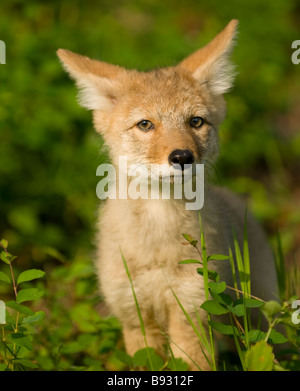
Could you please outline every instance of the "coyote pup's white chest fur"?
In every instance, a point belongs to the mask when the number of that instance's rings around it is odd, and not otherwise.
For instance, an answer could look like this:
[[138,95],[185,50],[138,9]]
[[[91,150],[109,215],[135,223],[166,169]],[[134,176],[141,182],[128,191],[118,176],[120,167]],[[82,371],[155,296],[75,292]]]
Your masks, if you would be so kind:
[[[94,127],[102,134],[111,154],[112,162],[118,171],[119,157],[127,156],[128,164],[142,164],[148,167],[154,164],[164,165],[166,171],[154,173],[158,181],[175,172],[174,168],[182,175],[188,167],[194,167],[199,163],[210,166],[218,154],[218,127],[225,116],[225,101],[222,95],[231,87],[234,76],[233,67],[229,60],[237,22],[233,19],[213,41],[184,60],[179,65],[147,72],[138,72],[87,58],[59,48],[58,54],[66,69],[76,81],[81,91],[80,104],[93,111]],[[192,369],[210,369],[195,333],[178,303],[177,298],[192,321],[197,322],[196,312],[205,299],[203,277],[196,272],[197,264],[178,264],[185,259],[200,259],[197,251],[192,245],[184,246],[182,234],[188,234],[200,242],[199,210],[186,210],[186,199],[130,199],[126,199],[108,199],[100,212],[99,220],[98,255],[96,261],[102,292],[112,311],[122,322],[126,349],[130,355],[145,345],[131,286],[123,264],[121,252],[126,260],[145,326],[148,346],[154,347],[163,356],[166,340],[170,345],[174,355],[187,361]],[[200,212],[208,254],[227,254],[232,246],[232,225],[241,240],[244,224],[245,208],[242,202],[228,191],[204,183],[204,205]],[[264,299],[269,299],[276,290],[274,266],[271,253],[260,227],[248,213],[247,223],[251,268],[252,292]],[[209,263],[230,285],[230,267],[227,261]]]

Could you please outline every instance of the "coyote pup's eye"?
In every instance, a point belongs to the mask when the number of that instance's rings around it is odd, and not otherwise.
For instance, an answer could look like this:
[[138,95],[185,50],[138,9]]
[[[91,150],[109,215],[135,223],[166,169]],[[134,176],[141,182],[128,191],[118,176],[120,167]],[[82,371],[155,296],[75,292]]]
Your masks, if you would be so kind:
[[201,117],[192,117],[190,121],[190,126],[194,127],[195,128],[200,128],[204,123],[204,119]]
[[141,121],[136,125],[140,128],[138,129],[140,129],[144,131],[148,131],[152,129],[153,127],[154,129],[154,126],[152,122],[148,120],[143,120]]

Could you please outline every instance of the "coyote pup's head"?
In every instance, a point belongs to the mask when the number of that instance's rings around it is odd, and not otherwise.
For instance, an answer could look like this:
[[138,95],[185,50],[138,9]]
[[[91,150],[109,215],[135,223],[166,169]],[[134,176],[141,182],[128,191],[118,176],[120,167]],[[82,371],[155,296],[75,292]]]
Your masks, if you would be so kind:
[[129,164],[141,163],[146,164],[167,164],[171,167],[176,164],[180,165],[213,161],[218,151],[218,126],[225,116],[225,102],[222,95],[232,86],[234,70],[229,57],[234,42],[237,20],[232,20],[221,33],[214,38],[211,42],[188,57],[176,66],[158,69],[147,72],[139,72],[135,70],[127,70],[121,67],[88,58],[60,48],[57,53],[65,68],[75,80],[80,90],[79,101],[82,106],[93,111],[94,125],[97,131],[101,133],[110,149],[113,163],[117,165],[119,156],[127,156]]

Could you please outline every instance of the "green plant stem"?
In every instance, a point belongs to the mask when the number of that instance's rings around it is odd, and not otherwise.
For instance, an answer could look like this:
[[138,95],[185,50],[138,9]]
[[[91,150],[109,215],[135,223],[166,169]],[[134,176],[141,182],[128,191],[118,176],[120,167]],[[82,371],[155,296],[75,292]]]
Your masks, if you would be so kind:
[[[232,272],[233,281],[234,285],[234,289],[235,290],[237,295],[237,299],[239,299],[239,292],[243,293],[238,289],[238,288],[236,276],[236,272],[235,267],[233,254],[231,249],[229,246],[229,256],[230,264]],[[233,288],[229,288],[229,289],[233,289]]]
[[208,264],[207,257],[206,249],[203,232],[201,230],[201,245],[202,255],[203,271],[204,287],[205,293],[205,297],[207,301],[209,298],[208,278],[208,271],[207,262]]
[[[243,293],[241,294],[245,293],[243,291],[233,287],[226,285],[226,289],[227,288],[231,290],[236,291],[238,293]],[[250,295],[246,295],[252,298],[262,302],[265,303],[265,301],[258,297],[251,294]]]
[[[18,296],[17,288],[17,284],[16,286],[14,275],[12,266],[12,262],[9,263],[11,275],[13,284],[13,288],[15,296],[16,301],[17,299],[17,294]],[[18,331],[19,313],[19,311],[17,311],[16,316],[16,324],[14,330],[15,333],[19,332]],[[13,356],[15,356],[16,349],[16,345],[14,342],[13,347]],[[14,361],[12,361],[12,372],[14,369]],[[4,250],[7,254],[8,253],[5,247]]]
[[148,358],[151,370],[152,371],[154,370],[152,360],[149,351],[149,347],[147,342],[145,326],[142,317],[140,309],[135,292],[133,285],[133,284],[127,263],[121,249],[120,250],[121,254],[126,273],[128,277],[132,291],[139,319],[140,323],[141,331],[143,335],[144,341],[146,348]]
[[13,286],[15,297],[17,300],[17,285],[16,287],[14,276],[12,266],[10,261],[10,265],[9,263],[12,278]]
[[[201,246],[202,259],[203,267],[203,271],[204,287],[206,300],[210,299],[209,298],[208,277],[208,265],[207,267],[208,262],[206,248],[205,239],[202,226],[202,222],[200,212],[199,213],[199,219]],[[215,348],[214,343],[213,332],[212,328],[210,324],[211,320],[211,318],[210,314],[207,314],[208,325],[208,329],[210,341],[211,351],[211,356],[213,364],[213,370],[215,371],[217,370],[216,366],[215,355]]]
[[264,339],[265,342],[267,342],[269,338],[270,334],[272,330],[272,329],[271,325],[268,330]]
[[[187,319],[189,323],[192,327],[202,345],[207,349],[210,354],[210,356],[212,356],[212,352],[210,351],[209,346],[205,343],[206,338],[205,334],[203,337],[200,333],[196,327],[194,323],[184,308],[174,291],[170,285],[170,288],[178,304],[182,310]],[[209,365],[213,368],[213,364],[206,355],[204,351],[203,352],[205,357]],[[196,364],[198,368],[199,368],[197,364]]]
[[4,327],[3,325],[1,326],[2,330],[2,341],[4,348],[4,361],[6,362],[6,366],[8,364],[7,357],[6,344],[5,339],[6,341]]
[[269,337],[272,331],[277,323],[277,319],[276,318],[273,322],[269,323],[269,327],[267,331],[266,335],[264,339],[265,342],[268,342]]
[[[172,340],[169,336],[165,335],[166,338],[172,343],[184,354],[188,357],[199,370],[200,372],[201,370],[201,369],[197,363],[182,349],[178,345],[175,341]],[[170,352],[173,359],[175,360],[175,357],[171,348],[170,343],[168,343]],[[205,355],[206,360],[209,362],[208,358]]]
[[245,309],[244,316],[243,314],[244,326],[245,343],[245,346],[247,350],[249,347],[249,337],[248,320],[246,307],[244,307]]
[[244,371],[246,371],[246,367],[243,353],[240,346],[237,335],[236,335],[233,323],[231,313],[230,315],[230,319],[232,327],[233,333],[233,335],[235,343],[240,360],[243,370]]

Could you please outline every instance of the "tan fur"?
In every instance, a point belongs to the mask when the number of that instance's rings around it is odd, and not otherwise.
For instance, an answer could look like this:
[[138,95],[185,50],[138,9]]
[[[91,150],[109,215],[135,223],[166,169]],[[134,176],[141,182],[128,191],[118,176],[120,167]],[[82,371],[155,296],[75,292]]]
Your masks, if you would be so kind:
[[[225,117],[225,103],[223,95],[230,88],[233,78],[233,68],[228,59],[233,43],[237,21],[233,20],[213,41],[174,67],[159,69],[149,72],[137,72],[87,58],[59,48],[58,54],[66,69],[76,81],[82,91],[80,99],[82,105],[93,110],[94,126],[103,136],[110,150],[113,163],[117,168],[119,156],[127,156],[129,163],[168,163],[168,156],[174,149],[187,149],[193,152],[197,163],[213,163],[218,153],[218,126]],[[128,353],[133,354],[145,345],[131,289],[122,261],[120,248],[126,259],[145,325],[148,344],[164,354],[163,345],[167,338],[175,355],[189,362],[191,369],[198,369],[194,362],[204,370],[209,369],[196,335],[172,294],[171,287],[191,318],[196,322],[195,312],[205,300],[203,278],[197,273],[195,264],[179,265],[180,260],[200,257],[192,246],[182,246],[182,233],[186,233],[199,240],[199,228],[198,211],[186,210],[184,200],[146,200],[140,199],[113,200],[108,198],[99,216],[98,253],[96,261],[102,292],[112,311],[122,322],[125,342]],[[242,234],[246,207],[238,198],[227,191],[205,183],[204,206],[201,213],[208,254],[228,254],[228,249],[232,244],[232,224],[236,229],[240,240]],[[259,225],[248,214],[248,229],[251,263],[252,293],[264,299],[269,299],[276,291],[275,276],[272,255]],[[211,264],[230,285],[231,275],[228,261]],[[192,129],[188,121],[193,115],[205,118],[205,124],[199,129]],[[156,127],[150,131],[144,133],[136,126],[138,122],[145,119],[150,120]],[[204,324],[206,316],[201,312]]]

